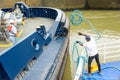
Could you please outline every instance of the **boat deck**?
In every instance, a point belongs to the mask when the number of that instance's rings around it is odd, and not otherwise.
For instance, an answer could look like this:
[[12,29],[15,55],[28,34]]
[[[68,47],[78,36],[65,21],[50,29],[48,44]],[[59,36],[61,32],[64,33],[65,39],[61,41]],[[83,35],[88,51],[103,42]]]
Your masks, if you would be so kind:
[[[25,22],[24,26],[22,26],[20,30],[24,30],[23,31],[19,37],[19,41],[18,42],[31,34],[36,31],[36,28],[39,27],[40,24],[44,24],[47,32],[54,21],[53,19],[45,18],[29,18],[25,20]],[[8,46],[8,47],[6,46],[10,44],[9,43],[4,41],[0,41],[0,56],[4,50],[10,47],[12,46]],[[5,44],[6,47],[4,47]]]
[[[22,78],[24,79],[21,80],[49,80],[49,78],[51,75],[48,75],[48,71],[50,74],[53,74],[54,69],[56,66],[54,65],[58,62],[59,58],[58,57],[62,54],[59,52],[62,52],[61,47],[63,46],[62,42],[63,44],[65,39],[64,37],[58,37],[60,38],[53,39],[48,46],[45,46],[43,52],[39,58],[37,60],[33,66],[30,70],[31,71],[28,71],[26,76]],[[50,69],[52,68],[53,68],[51,72]],[[48,79],[46,79],[47,77]]]

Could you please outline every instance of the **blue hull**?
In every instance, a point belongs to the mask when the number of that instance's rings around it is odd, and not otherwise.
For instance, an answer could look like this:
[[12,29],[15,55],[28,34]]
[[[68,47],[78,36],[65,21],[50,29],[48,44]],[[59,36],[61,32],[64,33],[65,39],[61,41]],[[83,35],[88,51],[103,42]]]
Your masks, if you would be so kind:
[[[19,8],[24,12],[24,16],[28,18],[39,17],[41,17],[50,18],[54,20],[54,22],[48,31],[46,33],[46,30],[44,26],[41,27],[36,29],[36,32],[32,33],[29,35],[24,39],[19,42],[14,46],[1,53],[0,58],[0,80],[15,80],[16,78],[19,80],[20,77],[18,76],[22,76],[22,80],[58,80],[58,77],[60,77],[60,71],[63,70],[62,67],[65,60],[68,52],[69,38],[69,21],[64,12],[58,9],[54,8],[43,8],[45,7],[36,8],[34,7],[30,8],[22,2],[17,2],[19,3],[16,3],[13,9],[15,9],[16,5],[23,6],[23,8]],[[35,61],[35,63],[29,69],[29,63],[33,61],[34,59]],[[1,9],[6,12],[8,11],[12,11],[12,8],[7,8],[9,9]],[[21,75],[23,71],[25,71],[27,72],[23,75]]]

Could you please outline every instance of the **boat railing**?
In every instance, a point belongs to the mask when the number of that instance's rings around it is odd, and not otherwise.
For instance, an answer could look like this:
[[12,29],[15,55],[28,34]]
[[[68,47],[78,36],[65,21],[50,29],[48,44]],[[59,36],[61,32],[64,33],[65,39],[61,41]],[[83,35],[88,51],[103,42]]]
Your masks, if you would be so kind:
[[120,53],[119,55],[120,51],[120,42],[118,41],[114,41],[110,42],[107,42],[101,43],[97,45],[98,47],[98,49],[101,55],[103,55],[103,61],[105,64],[108,59],[108,62],[112,60],[117,61],[115,60],[120,59],[117,57],[120,57]]

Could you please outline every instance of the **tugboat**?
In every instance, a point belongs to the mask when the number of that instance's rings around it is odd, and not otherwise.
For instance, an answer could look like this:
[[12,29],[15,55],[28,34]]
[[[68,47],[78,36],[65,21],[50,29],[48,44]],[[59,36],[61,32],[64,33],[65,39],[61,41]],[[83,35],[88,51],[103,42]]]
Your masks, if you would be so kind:
[[[1,36],[6,40],[0,41],[0,48],[1,46],[0,53],[0,80],[61,80],[68,52],[69,40],[69,30],[70,24],[69,26],[69,21],[65,14],[62,10],[54,8],[48,7],[29,7],[23,2],[17,2],[14,6],[13,8],[8,8],[0,9],[4,12],[4,18],[3,16],[4,21],[6,18],[7,20],[12,18],[12,19],[16,20],[16,27],[19,33],[19,39],[18,39],[16,44],[14,46],[9,40],[9,34],[7,37],[3,37],[5,36],[1,31],[1,35],[4,35],[4,36]],[[15,11],[16,9],[22,13],[18,14]],[[5,34],[7,34],[6,28],[5,30]],[[5,23],[6,26],[8,22],[10,21],[6,22]],[[14,14],[15,15],[11,17],[12,14]],[[7,17],[5,17],[6,14]]]

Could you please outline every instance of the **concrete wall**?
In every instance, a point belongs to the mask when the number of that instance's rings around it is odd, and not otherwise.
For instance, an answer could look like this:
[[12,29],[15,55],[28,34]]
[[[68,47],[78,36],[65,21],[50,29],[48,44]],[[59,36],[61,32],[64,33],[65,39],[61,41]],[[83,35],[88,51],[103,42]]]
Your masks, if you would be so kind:
[[83,8],[84,6],[85,0],[45,0],[45,6],[55,7],[58,8],[62,9],[71,8]]
[[14,5],[16,1],[23,1],[29,6],[45,6],[50,7],[63,8],[61,9],[68,8],[80,8],[84,7],[85,0],[79,0],[81,1],[75,0],[62,0],[64,1],[60,0],[0,0],[0,8],[4,8],[13,7],[13,5]]
[[92,8],[96,8],[107,9],[111,9],[109,8],[114,9],[120,8],[120,0],[88,0],[89,7]]
[[6,8],[13,7],[16,2],[17,1],[21,1],[25,2],[28,6],[39,6],[40,4],[40,0],[0,0],[0,8]]
[[0,8],[4,8],[13,7],[14,3],[17,1],[23,1],[29,6],[43,6],[50,7],[54,7],[62,9],[70,9],[81,8],[85,8],[86,2],[87,1],[88,1],[88,6],[90,10],[91,8],[98,9],[116,9],[120,8],[120,0],[4,0],[0,0]]

